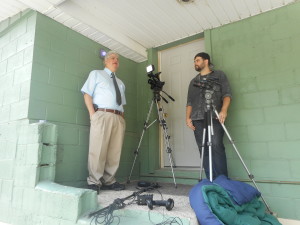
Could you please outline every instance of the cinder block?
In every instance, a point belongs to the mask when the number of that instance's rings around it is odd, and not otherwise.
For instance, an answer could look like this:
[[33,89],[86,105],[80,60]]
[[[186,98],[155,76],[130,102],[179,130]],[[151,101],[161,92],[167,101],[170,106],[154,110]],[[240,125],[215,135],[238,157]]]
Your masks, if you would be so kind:
[[8,28],[9,24],[9,20],[7,19],[0,22],[0,32],[1,32]]
[[41,143],[42,141],[42,133],[43,131],[41,127],[37,124],[30,124],[28,125],[21,125],[19,129],[19,139],[18,143],[20,144],[24,144]]
[[4,203],[8,203],[10,204],[12,200],[13,181],[11,178],[11,180],[7,180],[5,179],[3,180],[2,180],[0,188],[1,192],[0,193],[0,200],[1,204]]
[[[34,40],[35,34],[32,30],[31,32],[28,32],[20,37],[18,40],[17,45],[17,51],[21,51],[28,47],[33,45],[34,44]],[[26,28],[26,26],[22,26],[24,27],[25,30]]]
[[29,99],[30,95],[30,88],[31,82],[29,81],[31,80],[27,81],[21,84],[20,95],[20,100],[24,100]]
[[19,39],[18,42],[20,39],[20,35],[21,36],[25,34],[26,32],[26,20],[25,20],[18,22],[18,24],[16,24],[10,32],[11,36],[11,39],[10,40],[12,41],[16,39]]
[[290,104],[288,105],[280,105],[276,107],[272,107],[264,108],[264,116],[267,123],[279,123],[277,122],[286,123],[290,122],[295,123],[299,123],[300,121],[300,119],[296,112],[299,110],[300,110],[300,104]]
[[[45,84],[47,84],[49,80],[49,67],[44,65],[42,65],[36,62],[35,61],[32,65],[32,80],[44,83]],[[41,83],[36,83],[36,85],[40,84]]]
[[47,164],[54,165],[56,162],[56,157],[57,147],[56,145],[52,146],[54,145],[46,146],[48,145],[43,145],[42,147],[41,162],[39,163],[43,164]]
[[[295,123],[290,123],[286,124],[286,134],[287,140],[299,141],[300,139],[300,135],[299,131],[300,123],[293,122]],[[293,142],[291,143],[293,147]],[[300,153],[299,156],[300,158]]]
[[15,186],[20,187],[29,187],[34,188],[37,183],[37,179],[39,175],[39,171],[37,168],[37,166],[29,166],[15,165],[14,168],[14,172]]
[[29,99],[25,99],[25,100],[19,102],[12,105],[11,104],[11,109],[10,120],[15,121],[13,120],[18,120],[27,118],[28,116]]
[[265,107],[278,105],[279,103],[279,94],[277,90],[273,90],[275,91],[256,92],[255,93],[243,94],[243,98],[244,108],[260,108]]
[[23,159],[26,163],[26,165],[31,166],[35,165],[36,167],[41,162],[42,148],[42,144],[40,143],[35,143],[31,144],[28,144],[26,148],[26,155]]
[[287,160],[274,160],[270,161],[267,157],[267,159],[256,160],[252,160],[251,162],[252,170],[253,174],[255,174],[257,178],[260,177],[260,179],[273,179],[284,180],[291,179],[291,175],[289,167],[290,162]]
[[3,105],[7,105],[15,103],[20,101],[20,87],[21,86],[17,85],[10,89],[7,89],[4,93]]
[[81,125],[90,125],[90,120],[88,112],[86,109],[77,109],[76,120],[76,124]]
[[31,84],[31,98],[47,102],[55,103],[58,104],[62,104],[63,102],[63,90],[59,88],[48,85],[50,84],[35,82],[37,81],[32,81]]
[[49,102],[47,110],[47,120],[51,121],[50,120],[58,122],[70,123],[72,124],[76,123],[76,110],[75,108],[67,107],[62,105],[56,104],[50,104]]
[[292,141],[273,141],[268,143],[269,158],[272,159],[279,159],[296,160],[300,160],[299,149],[300,143],[299,138],[298,140]]
[[[0,64],[0,77],[4,75],[5,73],[6,75],[7,67],[7,60],[3,60],[5,61],[1,61]],[[1,53],[0,55],[1,57]]]
[[61,144],[74,145],[78,145],[79,141],[79,131],[78,127],[73,126],[69,126],[63,125],[65,126],[59,126],[58,133],[58,143]]
[[39,126],[41,126],[43,130],[42,133],[42,143],[46,144],[55,145],[57,144],[57,128],[55,124],[45,123],[43,123]]
[[284,125],[280,123],[278,124],[267,124],[263,125],[249,126],[248,129],[249,141],[255,141],[253,142],[261,141],[265,141],[263,142],[270,141],[283,141],[287,138],[285,136],[285,132]]
[[47,104],[47,102],[38,100],[36,100],[31,97],[30,100],[29,107],[28,118],[32,119],[41,120],[46,120]]
[[27,64],[23,66],[19,69],[16,70],[14,74],[14,86],[24,82],[27,81],[29,81],[31,77],[32,64],[30,63]]
[[23,66],[23,52],[20,52],[8,58],[7,71],[8,72],[13,71]]
[[12,72],[10,73],[6,73],[5,76],[1,76],[0,79],[0,91],[3,92],[8,89],[11,89],[13,86],[13,74]]
[[0,206],[0,221],[8,224],[11,224],[11,222],[13,215],[13,210],[11,206],[11,203],[1,203]]
[[12,160],[0,160],[0,179],[12,179],[13,177],[14,165],[14,161]]
[[6,38],[9,38],[9,35],[7,35],[0,39],[0,48],[2,43],[2,46],[5,42],[7,44],[3,47],[2,58],[1,56],[2,60],[3,60],[7,59],[12,56],[16,54],[17,52],[17,40],[13,41],[14,42],[9,42],[9,39]]
[[31,46],[27,47],[24,51],[24,64],[26,64],[32,62],[33,58],[33,46]]
[[40,166],[38,168],[38,180],[41,181],[54,181],[55,177],[55,168],[56,170],[55,164],[49,164],[45,163],[47,164],[40,164]]
[[[1,106],[0,109],[0,123],[4,123],[9,121],[10,109],[10,105],[5,105],[7,106]],[[3,133],[2,134],[3,136]]]
[[78,91],[78,78],[69,74],[64,71],[57,70],[53,69],[50,68],[50,75],[49,84],[55,86],[75,91]]
[[12,208],[17,209],[22,209],[24,192],[24,188],[22,187],[14,187],[13,189],[13,193]]

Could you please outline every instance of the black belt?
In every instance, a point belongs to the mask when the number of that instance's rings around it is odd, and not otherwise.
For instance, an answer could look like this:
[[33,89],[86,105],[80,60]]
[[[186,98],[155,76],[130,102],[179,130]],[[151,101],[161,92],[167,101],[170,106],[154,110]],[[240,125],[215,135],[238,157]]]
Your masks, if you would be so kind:
[[97,111],[101,111],[113,113],[118,115],[122,115],[123,113],[123,112],[116,110],[111,109],[97,108]]

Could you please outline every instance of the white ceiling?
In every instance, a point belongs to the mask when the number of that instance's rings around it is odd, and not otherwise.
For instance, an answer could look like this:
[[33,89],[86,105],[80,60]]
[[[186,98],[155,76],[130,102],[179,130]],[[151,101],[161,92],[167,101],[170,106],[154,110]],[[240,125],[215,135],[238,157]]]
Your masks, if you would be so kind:
[[147,57],[146,49],[156,47],[200,33],[205,30],[217,27],[259,14],[297,1],[299,0],[190,0],[189,4],[178,0],[0,0],[0,22],[28,8],[34,9],[97,42],[108,48],[116,51],[121,55],[134,61],[139,62],[145,61]]

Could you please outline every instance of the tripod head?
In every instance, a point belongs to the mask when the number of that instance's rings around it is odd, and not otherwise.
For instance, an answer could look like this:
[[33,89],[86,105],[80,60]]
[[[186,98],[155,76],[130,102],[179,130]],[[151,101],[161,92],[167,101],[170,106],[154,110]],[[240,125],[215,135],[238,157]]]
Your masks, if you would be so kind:
[[211,76],[210,77],[204,76],[203,75],[202,80],[200,77],[200,81],[196,81],[194,82],[194,86],[198,87],[204,92],[204,96],[206,105],[206,110],[210,110],[212,105],[213,105],[213,100],[214,92],[219,90],[216,87],[220,85],[219,80],[219,78]]
[[161,98],[167,103],[169,102],[162,96],[161,96],[160,92],[162,92],[168,96],[172,101],[175,101],[174,98],[173,98],[164,91],[162,90],[165,83],[160,80],[160,76],[161,72],[155,73],[153,73],[155,69],[154,65],[150,65],[146,67],[147,74],[149,78],[148,81],[152,90],[153,90],[154,98],[156,101],[160,101],[161,99]]

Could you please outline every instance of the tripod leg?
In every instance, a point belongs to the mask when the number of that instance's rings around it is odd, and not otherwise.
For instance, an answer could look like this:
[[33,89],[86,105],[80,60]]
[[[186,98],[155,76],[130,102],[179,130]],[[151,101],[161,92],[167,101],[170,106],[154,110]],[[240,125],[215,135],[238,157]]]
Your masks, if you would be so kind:
[[205,127],[203,130],[202,144],[201,149],[201,155],[200,170],[200,177],[199,181],[203,180],[202,179],[203,168],[204,156],[205,141],[206,129]]
[[145,121],[143,130],[139,140],[138,146],[136,150],[134,152],[135,156],[131,169],[130,174],[127,180],[127,183],[130,183],[130,181],[134,167],[139,151],[142,141],[145,131],[156,121],[152,122],[148,127],[148,123],[152,109],[153,108],[154,100],[151,102],[150,108],[147,115],[146,121]]
[[164,137],[165,143],[166,151],[168,154],[170,164],[172,172],[173,180],[175,187],[176,189],[177,187],[176,181],[174,173],[173,164],[172,150],[170,146],[170,142],[169,141],[170,137],[167,132],[167,124],[164,115],[163,108],[159,106],[158,102],[156,99],[156,103],[159,119],[160,125],[162,126],[163,130]]
[[[254,175],[252,174],[251,174],[242,158],[236,146],[235,145],[233,140],[229,134],[229,133],[226,128],[224,124],[222,122],[221,124],[229,140],[238,156],[244,167],[248,175],[248,176],[251,180],[258,191],[260,192],[260,191],[254,179]],[[265,200],[262,194],[261,193],[261,197],[268,211],[272,214],[273,214],[269,206]],[[215,108],[214,107],[214,112],[216,115],[219,120],[219,115]]]

